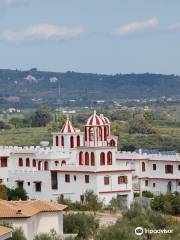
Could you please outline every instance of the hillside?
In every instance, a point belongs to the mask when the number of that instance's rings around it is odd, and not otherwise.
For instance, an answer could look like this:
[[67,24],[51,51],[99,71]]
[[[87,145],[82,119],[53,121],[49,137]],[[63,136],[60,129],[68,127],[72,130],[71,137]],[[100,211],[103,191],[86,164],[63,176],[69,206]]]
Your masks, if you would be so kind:
[[32,107],[41,104],[55,105],[58,103],[60,95],[61,103],[70,100],[77,100],[78,105],[87,104],[91,101],[100,100],[108,100],[108,101],[120,99],[127,99],[156,98],[164,96],[169,97],[180,97],[180,77],[172,75],[152,74],[147,73],[143,74],[123,74],[109,75],[85,73],[67,72],[63,73],[59,72],[51,72],[39,71],[36,69],[32,69],[28,71],[10,70],[0,70],[0,107],[16,106],[23,107]]

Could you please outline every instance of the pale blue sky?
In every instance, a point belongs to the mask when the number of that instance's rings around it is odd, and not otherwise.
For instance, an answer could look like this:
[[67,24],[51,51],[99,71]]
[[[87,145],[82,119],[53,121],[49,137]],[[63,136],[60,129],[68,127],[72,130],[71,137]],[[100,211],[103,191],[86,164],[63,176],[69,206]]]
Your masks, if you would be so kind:
[[24,70],[36,67],[41,70],[62,71],[69,71],[108,73],[130,73],[134,72],[139,73],[148,72],[174,74],[180,74],[180,0],[89,0],[0,0],[0,68],[16,68]]

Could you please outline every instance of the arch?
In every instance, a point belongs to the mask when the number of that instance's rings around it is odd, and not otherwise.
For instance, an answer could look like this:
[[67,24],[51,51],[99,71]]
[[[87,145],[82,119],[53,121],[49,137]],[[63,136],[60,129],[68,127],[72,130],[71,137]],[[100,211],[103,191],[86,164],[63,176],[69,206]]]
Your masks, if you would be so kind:
[[144,162],[142,162],[142,172],[145,172],[146,171],[146,167]]
[[110,142],[110,146],[115,146],[116,144],[114,139],[111,139]]
[[61,136],[61,146],[65,147],[64,146],[64,136]]
[[104,141],[108,140],[107,139],[107,129],[105,125],[104,130]]
[[85,127],[85,141],[87,141],[87,127]]
[[95,156],[94,152],[91,152],[91,165],[94,166],[95,166]]
[[37,160],[33,159],[33,164],[32,162],[33,167],[36,167],[36,161]]
[[19,167],[21,167],[23,166],[23,159],[21,158],[19,158],[19,165],[18,163]]
[[38,164],[38,169],[40,172],[41,168],[41,161],[39,161]]
[[56,136],[56,140],[55,143],[56,141],[56,146],[59,146],[59,138],[60,137]]
[[64,160],[62,160],[61,165],[61,166],[66,165],[66,161]]
[[77,147],[80,147],[80,136],[78,134],[77,139]]
[[81,152],[83,151],[79,152],[79,165],[83,165],[83,152]]
[[46,160],[44,163],[44,171],[47,171],[48,169],[48,162]]
[[58,166],[59,162],[57,159],[54,163],[55,163],[55,166]]
[[89,127],[89,141],[93,141],[94,139],[94,131],[93,127]]
[[107,154],[107,165],[112,165],[112,152],[110,150]]
[[105,154],[106,153],[102,152],[100,154],[100,165],[105,165]]
[[89,153],[87,152],[85,152],[85,165],[89,165]]
[[30,167],[30,159],[28,158],[26,158],[26,167]]
[[74,148],[74,137],[72,135],[70,138],[70,148]]
[[103,128],[99,127],[99,135],[101,142],[102,140],[102,129]]

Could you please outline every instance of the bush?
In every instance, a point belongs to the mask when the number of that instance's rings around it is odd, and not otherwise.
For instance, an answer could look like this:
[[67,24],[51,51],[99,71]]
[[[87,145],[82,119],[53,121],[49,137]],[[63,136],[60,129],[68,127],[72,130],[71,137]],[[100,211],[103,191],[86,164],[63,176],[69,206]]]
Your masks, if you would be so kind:
[[72,214],[70,215],[65,215],[64,218],[64,233],[72,233],[77,234],[77,238],[75,239],[81,240],[85,240],[94,237],[99,225],[98,221],[96,220],[94,216],[90,216],[83,214]]
[[143,197],[152,198],[154,197],[153,193],[149,191],[143,191],[142,194]]
[[28,198],[26,191],[22,188],[16,188],[14,189],[8,189],[8,200],[27,200]]
[[23,228],[16,228],[13,232],[12,236],[12,240],[26,240],[26,238],[22,229]]

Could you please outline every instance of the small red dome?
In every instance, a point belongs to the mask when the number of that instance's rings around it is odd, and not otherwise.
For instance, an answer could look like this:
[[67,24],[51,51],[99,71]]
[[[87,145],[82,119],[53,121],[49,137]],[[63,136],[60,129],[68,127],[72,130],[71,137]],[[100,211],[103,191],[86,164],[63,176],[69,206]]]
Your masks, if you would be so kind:
[[101,126],[105,125],[103,121],[100,117],[100,115],[99,117],[96,113],[96,111],[94,111],[94,114],[89,117],[86,124],[88,126]]
[[100,117],[105,125],[108,124],[110,124],[110,122],[108,118],[102,115],[104,114],[101,114],[100,116]]
[[75,133],[76,131],[76,130],[72,125],[71,120],[70,122],[68,115],[67,118],[66,122],[63,127],[61,131],[61,133]]

